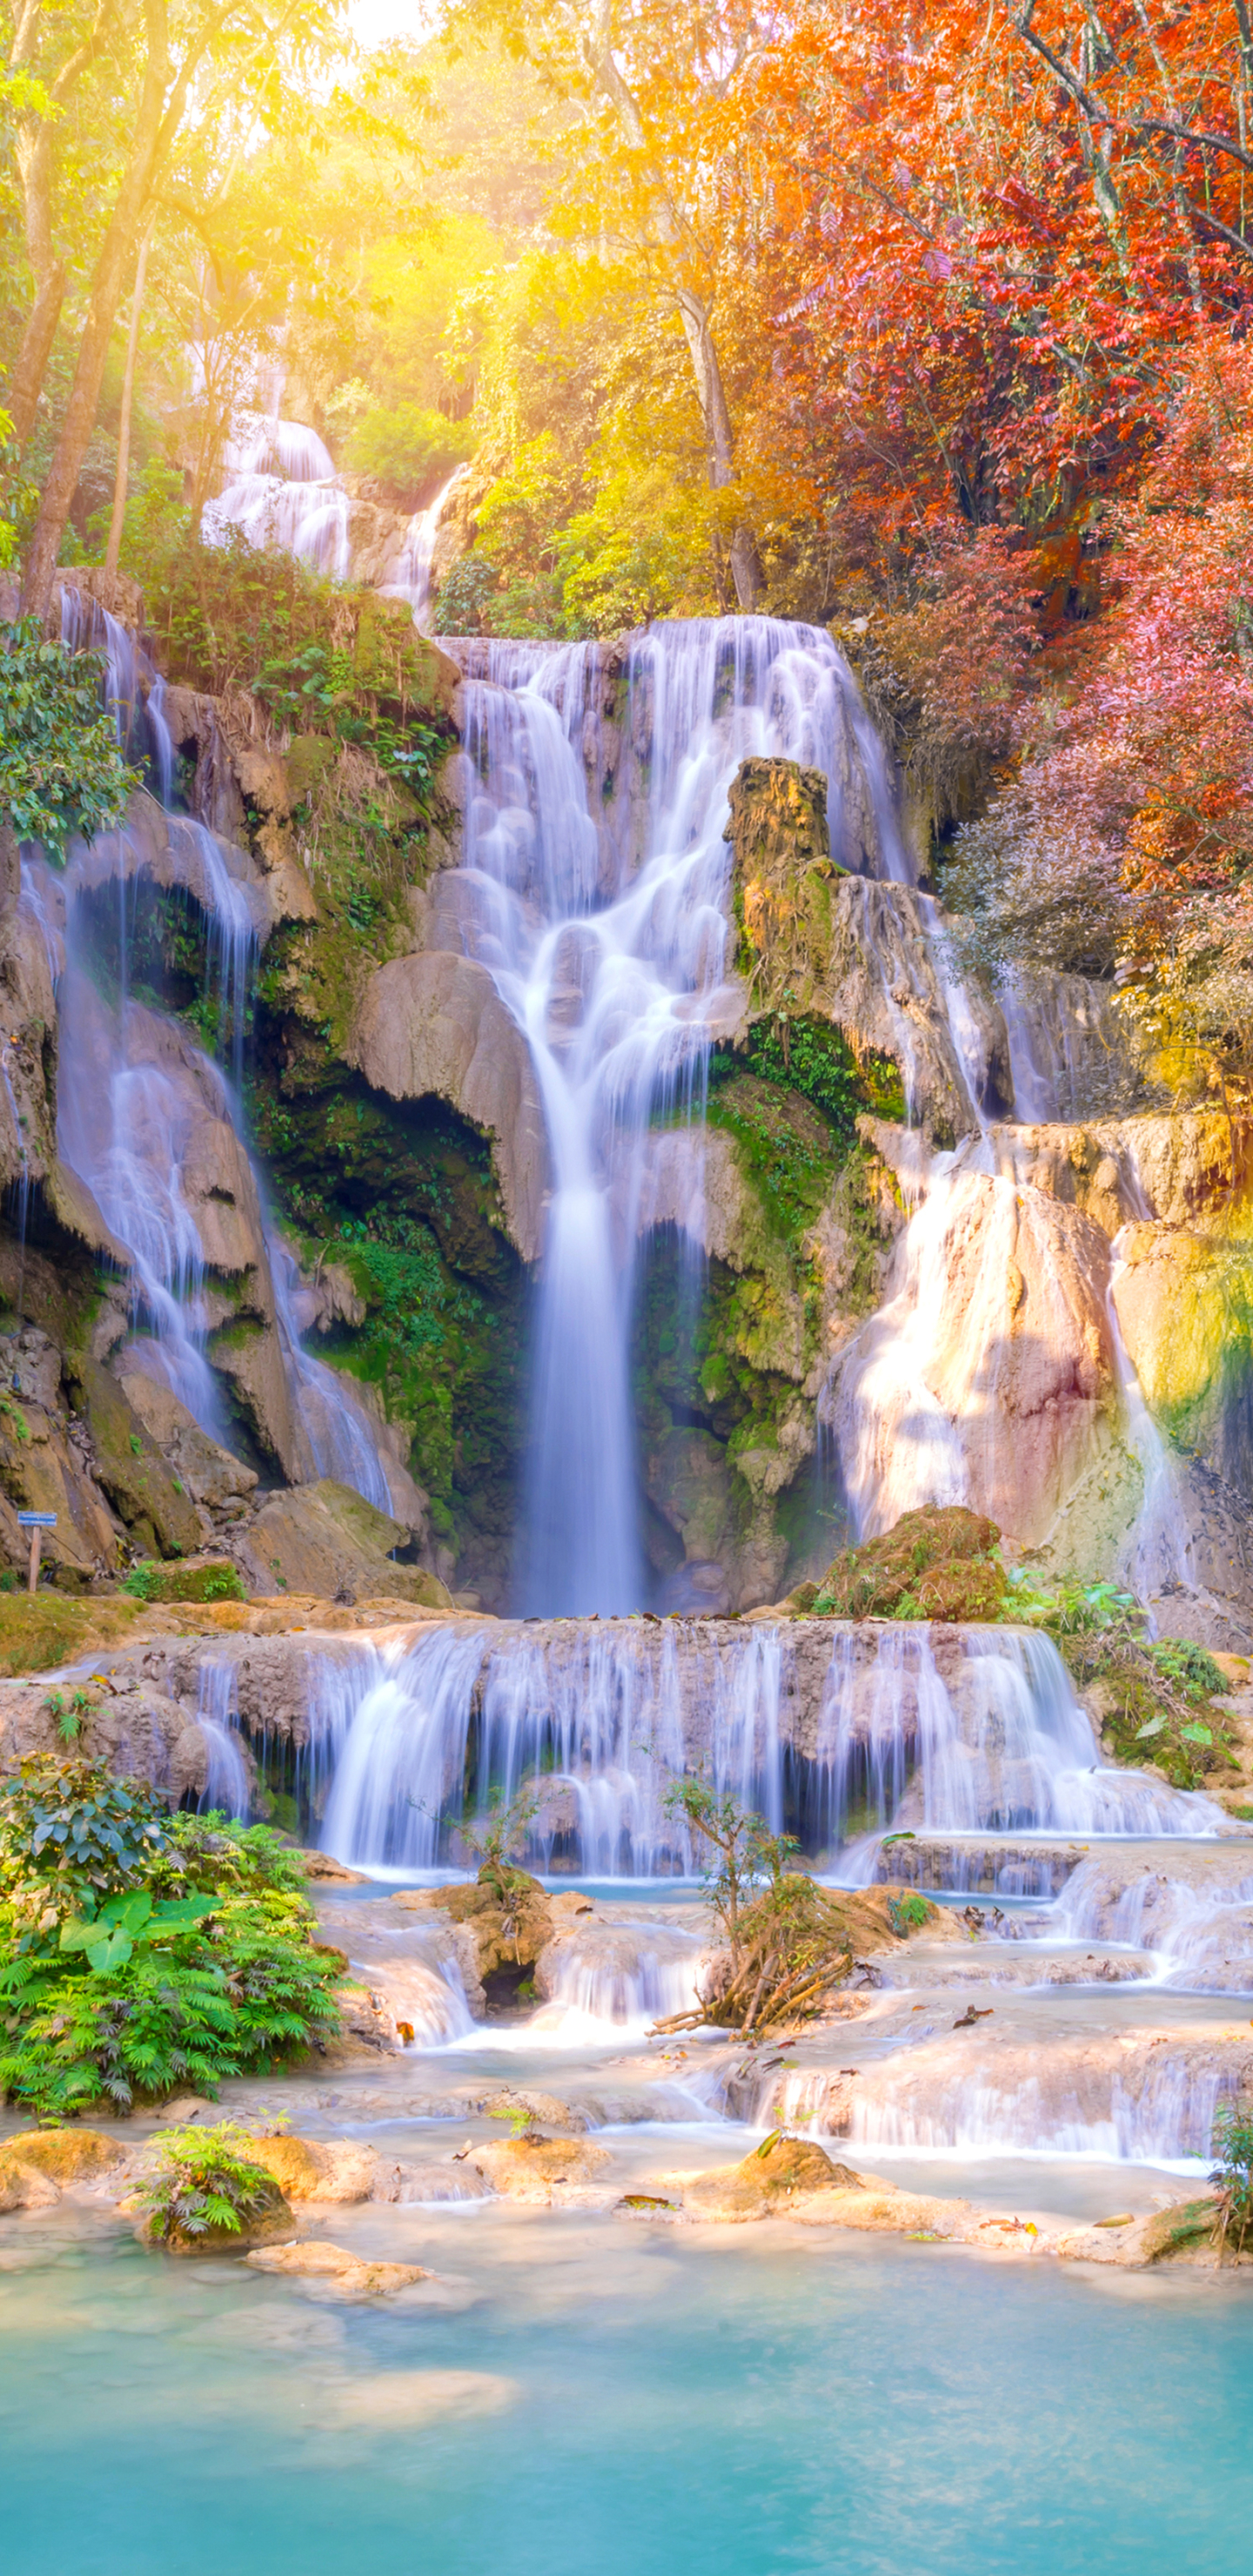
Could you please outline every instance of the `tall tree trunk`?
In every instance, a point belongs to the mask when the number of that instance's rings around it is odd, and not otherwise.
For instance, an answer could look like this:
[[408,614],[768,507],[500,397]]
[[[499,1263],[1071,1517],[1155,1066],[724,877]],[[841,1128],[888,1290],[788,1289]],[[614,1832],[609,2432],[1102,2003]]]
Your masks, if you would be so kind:
[[23,612],[46,616],[61,542],[95,420],[110,338],[129,261],[134,252],[147,197],[163,140],[177,130],[190,63],[185,63],[168,110],[162,117],[170,77],[165,0],[145,0],[148,42],[143,88],[135,121],[134,142],[96,265],[90,304],[68,403],[25,563],[22,596]]
[[[99,0],[91,30],[46,85],[53,113],[21,112],[16,119],[13,156],[21,192],[25,246],[34,284],[34,298],[5,398],[19,452],[29,441],[67,287],[65,265],[54,256],[52,240],[52,195],[54,143],[60,111],[84,72],[101,53],[116,0]],[[10,73],[37,76],[39,45],[44,19],[41,0],[21,0],[9,60]]]
[[61,312],[67,279],[64,264],[56,263],[39,285],[27,321],[15,366],[5,394],[5,406],[13,423],[13,438],[19,451],[25,450],[31,434]]
[[113,507],[105,559],[105,570],[111,576],[116,575],[126,506],[134,377],[150,235],[150,228],[144,235],[139,249],[132,303],[119,425],[117,461]]
[[[715,489],[725,489],[734,479],[733,432],[705,301],[688,289],[678,289],[676,297],[691,357],[705,430],[710,484]],[[750,528],[741,524],[733,530],[728,550],[738,606],[743,611],[754,612],[759,605],[764,585],[759,553]]]

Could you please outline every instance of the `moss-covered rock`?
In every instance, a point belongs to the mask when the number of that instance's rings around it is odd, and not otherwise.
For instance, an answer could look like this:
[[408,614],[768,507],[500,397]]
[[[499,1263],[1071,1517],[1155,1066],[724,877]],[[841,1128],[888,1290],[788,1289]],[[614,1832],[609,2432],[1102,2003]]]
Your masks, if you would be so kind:
[[948,1622],[994,1620],[1003,1615],[1010,1588],[996,1549],[999,1534],[993,1522],[960,1506],[930,1506],[904,1514],[889,1533],[839,1553],[818,1585],[811,1607],[815,1614],[847,1618],[888,1617]]
[[73,1359],[71,1386],[81,1412],[85,1415],[93,1443],[97,1478],[134,1537],[154,1555],[178,1556],[194,1552],[201,1545],[201,1527],[194,1503],[169,1468],[117,1381],[96,1361],[84,1355]]

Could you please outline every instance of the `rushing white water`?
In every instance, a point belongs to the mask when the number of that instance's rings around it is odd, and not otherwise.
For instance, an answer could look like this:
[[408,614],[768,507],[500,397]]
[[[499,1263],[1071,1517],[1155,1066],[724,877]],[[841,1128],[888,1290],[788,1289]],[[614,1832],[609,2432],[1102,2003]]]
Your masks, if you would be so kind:
[[196,1721],[207,1748],[206,1784],[198,1802],[201,1812],[216,1812],[245,1821],[250,1813],[251,1797],[248,1769],[242,1750],[239,1723],[237,1667],[231,1658],[207,1656],[201,1661],[198,1672]]
[[454,893],[465,947],[487,967],[527,1038],[543,1101],[554,1178],[541,1266],[522,1606],[540,1614],[630,1611],[644,1598],[628,1360],[636,1231],[649,1121],[701,1114],[708,1044],[740,1005],[728,987],[728,787],[746,756],[785,755],[827,774],[833,850],[853,831],[852,791],[882,874],[908,875],[879,745],[841,657],[821,630],[743,617],[658,627],[632,640],[619,680],[621,764],[609,822],[601,764],[607,679],[602,648],[451,643],[466,669],[465,743],[474,786],[467,800],[464,867]]
[[969,2156],[1009,2154],[1061,2155],[1165,2165],[1208,2154],[1217,2107],[1231,2085],[1216,2065],[1196,2064],[1173,2052],[1150,2056],[1125,2074],[1099,2050],[1086,2065],[1062,2048],[1040,2072],[1024,2070],[1019,2051],[1012,2066],[976,2065],[965,2071],[944,2051],[933,2064],[924,2051],[905,2050],[882,2065],[867,2067],[843,2100],[827,2074],[792,2073],[764,2091],[758,2118],[769,2117],[855,2149]]
[[201,526],[207,542],[223,543],[228,531],[236,527],[253,546],[287,551],[317,570],[344,581],[350,569],[350,502],[323,442],[311,428],[296,422],[259,417],[240,423],[240,436],[226,449],[225,464],[228,479],[222,493],[205,507]]
[[[65,934],[53,924],[54,896],[45,868],[24,870],[23,897],[39,918],[59,996],[58,1142],[60,1154],[89,1188],[114,1238],[132,1257],[133,1316],[151,1332],[143,1357],[215,1439],[229,1441],[222,1394],[204,1348],[212,1323],[204,1250],[190,1180],[208,1120],[232,1129],[260,1225],[265,1195],[241,1134],[239,1091],[258,943],[252,908],[215,835],[196,819],[170,813],[168,827],[176,859],[181,835],[190,840],[180,864],[208,923],[209,984],[219,1000],[219,1042],[233,1069],[234,1089],[166,1014],[132,1002],[129,991],[133,907],[129,879],[144,868],[142,844],[124,824],[116,836],[122,861],[115,877],[121,984],[112,1009],[92,982],[84,896],[98,888],[92,852],[75,855],[63,886]],[[392,1489],[365,1406],[334,1371],[305,1351],[300,1337],[297,1264],[271,1228],[265,1232],[280,1354],[304,1451],[303,1473],[347,1483],[383,1512],[393,1510]],[[125,629],[76,590],[62,589],[62,634],[76,648],[88,643],[103,656],[105,703],[124,748],[143,714],[164,799],[174,794],[173,748],[164,713],[164,687]],[[279,443],[278,453],[294,473],[318,460],[312,432]]]
[[906,1623],[863,1629],[596,1621],[441,1627],[388,1650],[363,1644],[322,1666],[311,1701],[314,1768],[329,1779],[322,1843],[350,1865],[410,1874],[435,1869],[446,1847],[440,1821],[460,1818],[468,1772],[482,1805],[488,1785],[506,1801],[525,1790],[539,1800],[529,1840],[533,1861],[595,1878],[688,1875],[704,1858],[665,1803],[669,1782],[694,1763],[779,1831],[790,1812],[809,1851],[838,1855],[842,1880],[862,1884],[876,1875],[879,1835],[888,1830],[1217,1836],[1227,1820],[1210,1802],[1136,1772],[1107,1769],[1051,1641],[1005,1629],[946,1635]]
[[447,502],[468,469],[461,464],[428,505],[416,512],[409,522],[403,545],[380,587],[384,595],[401,598],[410,605],[416,627],[427,632],[432,595],[432,575],[436,543]]
[[389,1514],[392,1508],[391,1488],[363,1404],[356,1399],[340,1374],[312,1356],[301,1341],[299,1312],[299,1273],[295,1258],[272,1227],[265,1238],[274,1293],[276,1324],[290,1391],[316,1476],[332,1478],[352,1487],[379,1510]]

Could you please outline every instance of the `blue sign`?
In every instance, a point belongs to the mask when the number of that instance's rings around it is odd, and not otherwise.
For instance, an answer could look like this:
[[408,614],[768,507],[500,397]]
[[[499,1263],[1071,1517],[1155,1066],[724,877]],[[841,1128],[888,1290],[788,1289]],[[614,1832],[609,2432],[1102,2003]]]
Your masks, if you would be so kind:
[[17,1517],[20,1526],[38,1528],[55,1528],[58,1516],[54,1513],[28,1512],[18,1512]]

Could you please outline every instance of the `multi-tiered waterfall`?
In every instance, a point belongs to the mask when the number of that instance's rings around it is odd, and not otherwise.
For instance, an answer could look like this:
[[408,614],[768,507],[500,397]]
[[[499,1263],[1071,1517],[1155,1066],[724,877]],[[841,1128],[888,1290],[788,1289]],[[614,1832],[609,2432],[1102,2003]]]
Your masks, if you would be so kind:
[[727,792],[744,758],[776,754],[826,776],[833,849],[896,880],[909,874],[879,745],[842,656],[821,629],[747,618],[657,627],[630,641],[616,670],[598,647],[451,642],[466,674],[465,744],[469,774],[464,865],[441,889],[441,906],[471,955],[486,966],[527,1040],[543,1100],[553,1177],[542,1256],[532,1402],[532,1438],[521,1583],[523,1607],[534,1613],[631,1611],[644,1601],[629,1353],[635,1254],[650,1126],[677,1116],[694,1130],[687,1172],[690,1235],[702,1241],[700,1136],[708,1046],[741,1017],[741,991],[732,980]]

